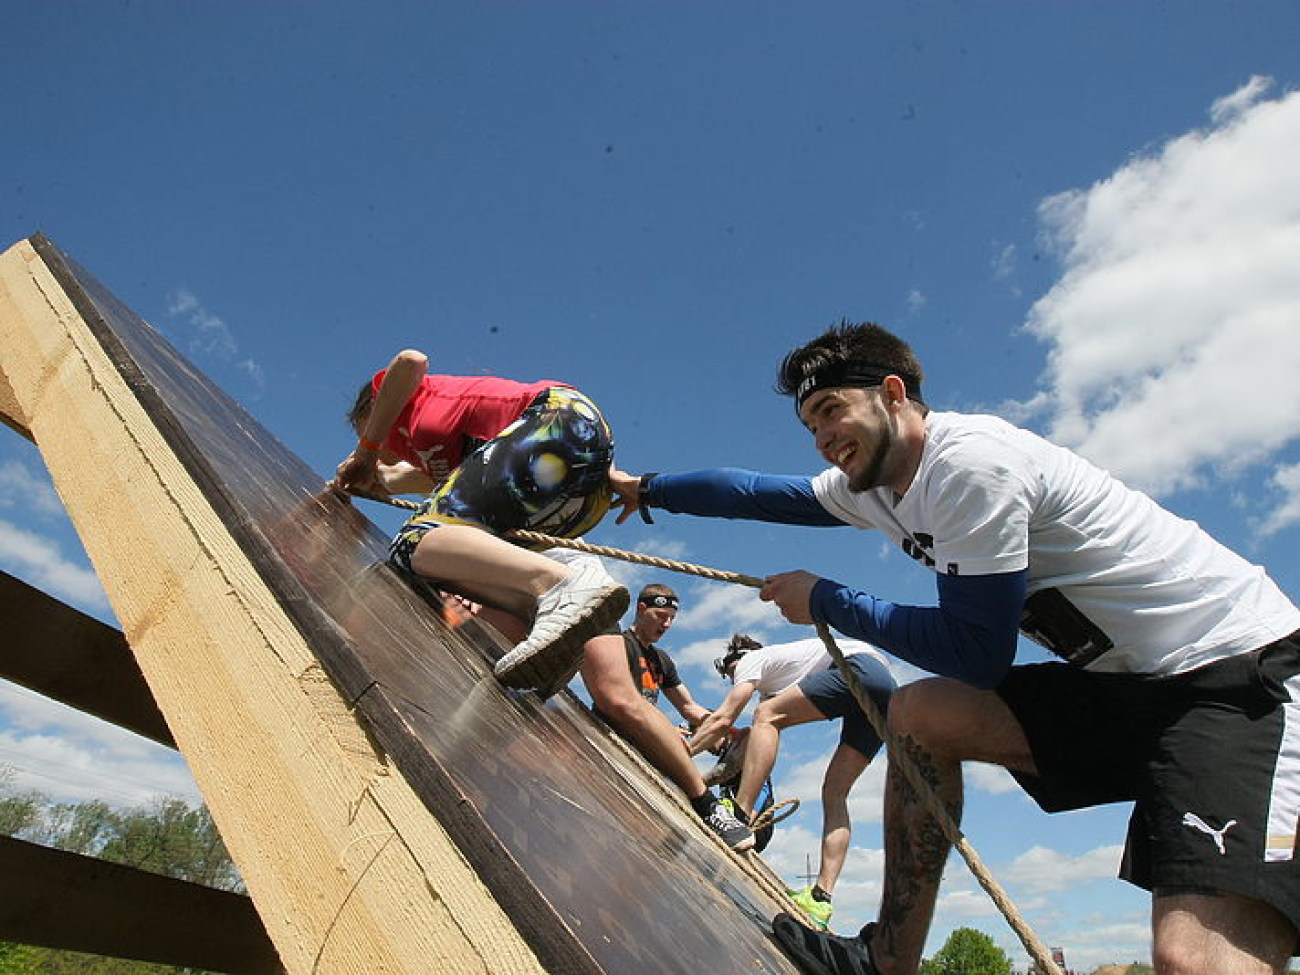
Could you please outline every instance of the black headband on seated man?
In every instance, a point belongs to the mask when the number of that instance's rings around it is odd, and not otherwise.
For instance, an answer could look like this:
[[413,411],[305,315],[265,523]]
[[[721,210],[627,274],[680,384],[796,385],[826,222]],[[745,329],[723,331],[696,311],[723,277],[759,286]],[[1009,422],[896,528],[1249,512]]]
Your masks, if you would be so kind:
[[657,594],[639,597],[638,602],[652,608],[671,608],[675,610],[679,608],[679,603],[677,597],[673,595]]
[[[805,376],[798,386],[795,396],[795,407],[797,413],[809,397],[822,390],[843,387],[870,388],[882,385],[886,377],[898,374],[894,371],[847,362],[836,362],[815,370]],[[908,398],[918,403],[923,403],[919,386],[914,388],[904,380]]]

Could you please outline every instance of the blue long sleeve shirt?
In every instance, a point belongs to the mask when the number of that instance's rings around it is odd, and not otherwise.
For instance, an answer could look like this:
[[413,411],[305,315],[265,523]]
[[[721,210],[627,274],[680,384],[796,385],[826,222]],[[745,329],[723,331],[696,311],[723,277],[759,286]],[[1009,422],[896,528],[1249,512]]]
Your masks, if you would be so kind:
[[[937,576],[938,606],[922,607],[897,604],[824,578],[813,589],[810,608],[812,617],[849,636],[864,639],[925,670],[985,689],[996,687],[1010,668],[1015,655],[1019,622],[1027,590],[1027,571],[977,576]],[[655,475],[645,487],[644,503],[675,513],[823,527],[847,526],[818,502],[809,477],[769,474],[737,469],[715,469],[682,474]]]

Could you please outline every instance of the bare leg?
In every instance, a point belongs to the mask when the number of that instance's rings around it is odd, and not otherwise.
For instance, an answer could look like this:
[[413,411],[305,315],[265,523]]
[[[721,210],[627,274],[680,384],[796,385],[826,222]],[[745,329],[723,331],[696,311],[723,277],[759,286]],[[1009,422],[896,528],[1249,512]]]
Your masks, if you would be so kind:
[[808,722],[826,720],[825,716],[814,706],[797,686],[792,686],[760,704],[756,710],[747,741],[740,783],[736,793],[736,801],[747,814],[752,813],[759,794],[774,768],[779,749],[779,737],[781,729]]
[[420,575],[443,581],[470,598],[499,607],[524,620],[532,618],[537,597],[570,575],[571,569],[540,554],[521,548],[478,528],[460,525],[443,525],[425,534],[416,547],[411,559],[411,567]]
[[643,698],[631,679],[623,637],[616,635],[596,637],[588,641],[581,673],[586,687],[596,707],[617,731],[631,742],[651,764],[681,789],[688,799],[699,798],[706,790],[702,776],[691,757],[684,741],[665,714]]
[[866,757],[846,744],[840,743],[828,764],[822,786],[823,830],[819,870],[817,885],[828,894],[832,893],[845,862],[851,839],[851,824],[847,806],[849,792],[870,762]]
[[[941,876],[951,845],[893,762],[887,770],[884,818],[885,852],[886,863],[880,915],[871,945],[873,960],[883,974],[917,972],[932,919]],[[962,797],[960,763],[937,763],[920,753],[909,738],[904,744],[926,779],[956,820],[960,820]]]
[[[1017,722],[997,696],[947,679],[929,679],[902,687],[890,701],[889,724],[923,777],[935,791],[954,821],[960,823],[962,804],[961,760],[966,759],[985,761],[1029,772],[1034,770],[1027,743]],[[912,975],[917,971],[933,915],[939,884],[951,844],[894,762],[890,763],[887,774],[884,816],[885,868],[880,916],[871,943],[872,958],[882,975]]]
[[1153,900],[1154,959],[1156,971],[1163,975],[1281,975],[1297,942],[1297,932],[1284,916],[1263,902],[1234,894],[1163,894],[1158,890]]

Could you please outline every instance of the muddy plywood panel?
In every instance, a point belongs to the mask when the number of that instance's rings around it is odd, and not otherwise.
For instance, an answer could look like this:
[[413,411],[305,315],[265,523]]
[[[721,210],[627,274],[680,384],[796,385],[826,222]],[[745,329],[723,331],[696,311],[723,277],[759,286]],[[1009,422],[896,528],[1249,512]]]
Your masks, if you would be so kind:
[[490,670],[501,648],[493,632],[471,620],[455,629],[444,621],[433,596],[415,591],[381,565],[387,540],[358,510],[321,492],[322,480],[85,271],[40,237],[13,247],[0,261],[1,363],[18,417],[35,436],[168,724],[188,760],[287,968],[366,971],[792,972],[769,936],[768,919],[782,908],[780,885],[756,858],[736,857],[704,829],[658,777],[633,758],[567,692],[547,701],[500,687]]

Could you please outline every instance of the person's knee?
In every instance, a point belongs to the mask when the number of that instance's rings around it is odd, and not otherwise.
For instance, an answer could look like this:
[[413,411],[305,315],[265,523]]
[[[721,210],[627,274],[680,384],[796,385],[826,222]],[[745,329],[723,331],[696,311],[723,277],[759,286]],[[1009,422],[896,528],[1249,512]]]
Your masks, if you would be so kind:
[[1165,939],[1153,944],[1152,959],[1154,970],[1161,975],[1205,975],[1207,970],[1203,968],[1203,953],[1185,940]]
[[897,736],[909,738],[925,748],[934,749],[952,742],[955,735],[959,738],[968,732],[965,717],[967,709],[955,705],[966,689],[956,682],[941,677],[914,682],[898,689],[891,698],[887,720],[890,731]]
[[779,727],[780,712],[772,706],[772,701],[768,700],[760,703],[755,710],[752,721],[753,726],[764,726]]
[[1210,973],[1282,970],[1296,943],[1296,929],[1286,917],[1264,902],[1234,894],[1180,893],[1160,887],[1153,903],[1153,963],[1159,975],[1206,975]]
[[824,814],[829,818],[832,813],[847,815],[847,792],[837,783],[823,780],[820,795]]
[[587,686],[595,707],[611,724],[621,728],[637,722],[648,703],[630,683],[625,688],[620,681],[609,686]]
[[903,686],[892,697],[887,718],[888,728],[895,734],[919,739],[925,737],[925,732],[930,723],[928,719],[932,706],[932,695],[928,679]]

